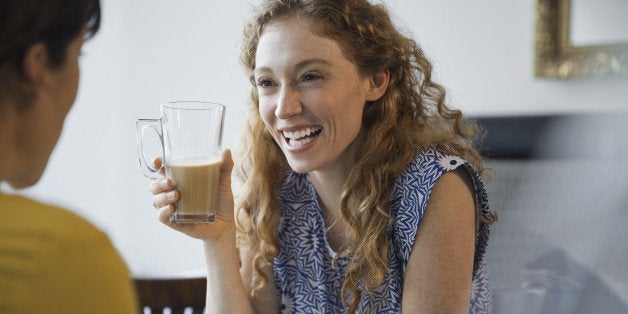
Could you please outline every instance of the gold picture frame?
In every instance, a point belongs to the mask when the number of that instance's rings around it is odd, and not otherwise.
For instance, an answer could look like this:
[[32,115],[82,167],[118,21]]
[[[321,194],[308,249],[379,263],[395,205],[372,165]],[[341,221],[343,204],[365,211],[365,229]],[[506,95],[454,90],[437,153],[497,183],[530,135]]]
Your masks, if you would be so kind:
[[534,73],[535,77],[557,79],[566,79],[601,76],[609,74],[628,74],[628,44],[615,44],[588,46],[573,46],[570,42],[570,0],[537,0],[536,10],[535,66]]

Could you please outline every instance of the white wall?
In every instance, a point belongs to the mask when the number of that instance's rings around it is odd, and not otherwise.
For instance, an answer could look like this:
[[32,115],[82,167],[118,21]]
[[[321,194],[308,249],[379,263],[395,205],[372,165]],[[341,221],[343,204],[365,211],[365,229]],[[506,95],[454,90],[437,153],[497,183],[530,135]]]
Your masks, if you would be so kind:
[[[103,22],[101,32],[85,46],[81,63],[82,69],[81,88],[74,108],[68,117],[64,132],[41,182],[23,193],[70,208],[96,224],[109,234],[135,274],[174,274],[202,269],[203,261],[200,242],[181,235],[157,223],[148,189],[149,181],[137,171],[134,119],[159,116],[158,104],[171,100],[198,99],[221,102],[228,106],[224,145],[231,148],[242,126],[249,86],[238,59],[240,35],[250,1],[217,1],[197,0],[175,1],[103,0]],[[395,0],[387,2],[390,8],[423,45],[434,63],[437,77],[448,89],[452,105],[472,114],[495,115],[549,112],[573,112],[628,111],[628,77],[613,77],[567,81],[552,81],[533,78],[534,1],[513,1]]]

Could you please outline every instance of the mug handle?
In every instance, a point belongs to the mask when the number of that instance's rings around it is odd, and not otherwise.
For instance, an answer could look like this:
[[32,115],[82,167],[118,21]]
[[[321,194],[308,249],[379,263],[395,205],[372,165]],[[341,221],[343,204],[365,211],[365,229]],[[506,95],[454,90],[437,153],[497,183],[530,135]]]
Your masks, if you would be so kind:
[[137,152],[139,161],[139,169],[146,177],[154,179],[160,178],[162,176],[159,172],[160,169],[154,169],[146,160],[144,150],[143,141],[144,133],[147,128],[151,128],[155,130],[159,137],[160,142],[162,147],[162,162],[165,162],[164,154],[163,141],[163,135],[161,123],[161,119],[137,119],[136,122],[136,135],[138,148]]

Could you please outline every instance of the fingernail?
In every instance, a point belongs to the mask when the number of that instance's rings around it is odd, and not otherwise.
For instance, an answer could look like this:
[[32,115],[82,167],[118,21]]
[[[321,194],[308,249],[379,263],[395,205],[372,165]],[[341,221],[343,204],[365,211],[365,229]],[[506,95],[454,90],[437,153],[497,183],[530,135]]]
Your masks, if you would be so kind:
[[173,191],[171,191],[166,194],[168,195],[166,195],[168,200],[173,201],[175,198],[175,192]]
[[168,180],[166,179],[167,180],[162,180],[160,184],[161,188],[166,189],[168,188]]

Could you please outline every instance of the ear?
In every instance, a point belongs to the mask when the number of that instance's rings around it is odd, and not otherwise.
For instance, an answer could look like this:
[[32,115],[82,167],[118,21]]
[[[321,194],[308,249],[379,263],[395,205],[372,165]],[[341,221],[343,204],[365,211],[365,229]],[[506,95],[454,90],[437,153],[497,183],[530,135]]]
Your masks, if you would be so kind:
[[48,52],[45,44],[41,42],[38,42],[29,47],[25,53],[22,66],[23,66],[23,72],[27,81],[32,83],[35,85],[39,85],[45,81],[48,77],[49,73]]
[[390,72],[386,70],[386,71],[377,72],[370,77],[369,82],[370,80],[370,85],[367,97],[367,101],[375,101],[381,98],[384,94],[388,88]]

